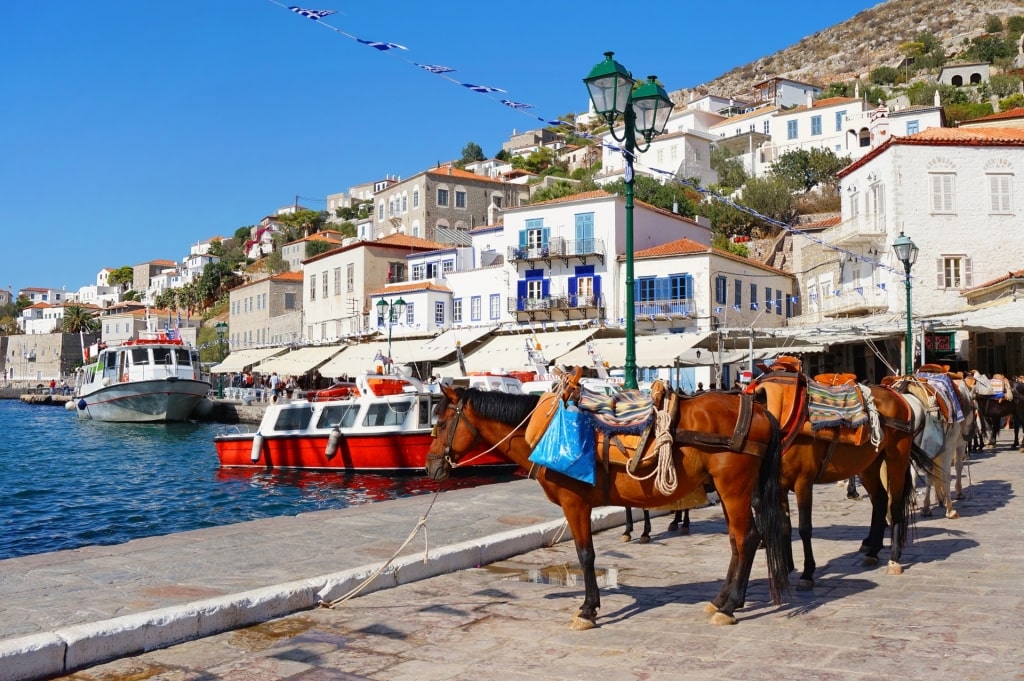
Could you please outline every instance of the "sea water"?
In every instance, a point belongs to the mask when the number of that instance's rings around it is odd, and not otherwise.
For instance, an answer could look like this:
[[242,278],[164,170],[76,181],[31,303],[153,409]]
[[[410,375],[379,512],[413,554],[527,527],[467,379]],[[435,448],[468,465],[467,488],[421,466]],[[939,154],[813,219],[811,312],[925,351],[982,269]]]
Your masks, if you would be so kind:
[[[93,544],[113,544],[139,538],[270,517],[337,508],[435,491],[440,485],[422,476],[390,476],[321,472],[220,469],[212,438],[223,425],[191,423],[165,424],[119,424],[82,420],[62,407],[23,404],[16,400],[0,400],[0,559],[75,548]],[[446,489],[506,481],[515,475],[454,478],[445,484]]]

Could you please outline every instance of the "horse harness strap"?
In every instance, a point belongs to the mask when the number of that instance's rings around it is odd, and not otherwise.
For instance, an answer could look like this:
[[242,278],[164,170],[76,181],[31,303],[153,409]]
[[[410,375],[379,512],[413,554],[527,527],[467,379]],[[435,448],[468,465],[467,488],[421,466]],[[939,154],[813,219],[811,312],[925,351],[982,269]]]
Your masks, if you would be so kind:
[[717,447],[740,453],[744,453],[756,456],[763,456],[767,450],[767,445],[762,443],[747,441],[753,416],[753,399],[751,395],[746,393],[740,393],[740,408],[733,434],[729,436],[689,431],[676,432],[674,436],[675,443],[682,445]]

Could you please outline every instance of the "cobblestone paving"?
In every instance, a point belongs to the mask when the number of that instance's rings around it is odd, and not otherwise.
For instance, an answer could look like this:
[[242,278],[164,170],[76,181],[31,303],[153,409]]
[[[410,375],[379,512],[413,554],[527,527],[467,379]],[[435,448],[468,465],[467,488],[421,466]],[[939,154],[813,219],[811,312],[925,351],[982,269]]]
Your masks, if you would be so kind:
[[1004,446],[974,455],[958,520],[917,517],[900,576],[885,575],[885,565],[863,568],[858,550],[869,516],[868,500],[846,500],[845,488],[827,484],[816,488],[814,515],[818,585],[812,592],[794,590],[781,608],[769,604],[764,560],[756,561],[747,601],[736,626],[712,626],[701,609],[718,591],[728,565],[728,542],[719,506],[695,510],[689,536],[667,532],[668,517],[655,518],[655,535],[651,544],[621,543],[618,530],[605,531],[596,537],[602,584],[600,627],[583,633],[567,627],[583,597],[573,545],[565,542],[496,563],[361,596],[331,609],[318,609],[93,667],[63,678],[77,681],[144,680],[331,680],[442,681],[599,679],[603,681],[720,680],[1018,680],[1024,679],[1024,657],[1020,649],[1024,624],[1024,504],[1016,493],[1024,481],[1024,455]]

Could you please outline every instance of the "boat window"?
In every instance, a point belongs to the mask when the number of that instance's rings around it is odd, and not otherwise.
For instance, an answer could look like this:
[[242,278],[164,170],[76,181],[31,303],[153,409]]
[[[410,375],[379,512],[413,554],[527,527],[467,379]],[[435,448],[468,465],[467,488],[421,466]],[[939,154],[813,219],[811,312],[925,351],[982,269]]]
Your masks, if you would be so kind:
[[317,423],[317,428],[330,428],[336,426],[343,428],[349,428],[355,425],[360,405],[354,404],[327,405],[323,410]]
[[117,365],[117,354],[112,352],[105,354],[105,367],[109,369],[115,369]]
[[374,426],[400,425],[405,422],[406,415],[411,407],[411,402],[407,400],[386,403],[372,404],[368,407],[363,426]]
[[418,418],[420,427],[430,427],[436,420],[434,413],[436,410],[436,406],[441,402],[441,395],[433,395],[426,397],[420,399],[420,408]]
[[149,363],[149,356],[147,348],[132,348],[131,353],[132,365],[143,365]]
[[307,427],[312,417],[312,411],[307,407],[302,406],[298,407],[284,409],[279,413],[274,426],[275,430],[301,430]]
[[169,357],[171,349],[169,348],[160,348],[152,347],[155,365],[164,365],[172,363]]
[[189,366],[191,363],[191,357],[189,351],[184,348],[174,348],[173,351],[179,366]]

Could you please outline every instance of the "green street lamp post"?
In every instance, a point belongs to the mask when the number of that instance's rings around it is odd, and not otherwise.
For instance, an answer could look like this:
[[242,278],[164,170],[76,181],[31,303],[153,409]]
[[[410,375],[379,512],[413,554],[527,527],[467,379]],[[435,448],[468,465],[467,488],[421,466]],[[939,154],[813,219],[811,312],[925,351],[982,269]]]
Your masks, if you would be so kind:
[[[229,325],[223,321],[219,321],[214,325],[218,338],[219,362],[224,362],[224,339]],[[218,398],[223,398],[223,373],[218,373]]]
[[913,375],[913,350],[911,284],[911,269],[917,258],[919,250],[910,237],[906,237],[902,230],[893,244],[893,249],[898,260],[902,262],[905,272],[906,311],[905,364],[905,375]]
[[392,329],[396,321],[401,317],[405,310],[406,306],[406,302],[400,298],[389,301],[382,298],[375,304],[378,310],[378,316],[386,320],[388,328],[388,360],[391,361],[392,339]]
[[[665,90],[657,84],[655,76],[649,76],[647,80],[634,90],[635,81],[628,70],[613,59],[613,52],[605,52],[605,60],[595,66],[584,80],[596,113],[604,117],[609,126],[612,138],[624,144],[625,170],[625,247],[626,253],[625,296],[626,345],[623,388],[637,389],[637,375],[635,333],[633,219],[634,181],[633,164],[636,151],[644,152],[648,150],[653,137],[664,132],[673,106]],[[615,123],[620,116],[623,122],[623,132],[621,137],[616,134]],[[637,135],[644,139],[638,144]]]

